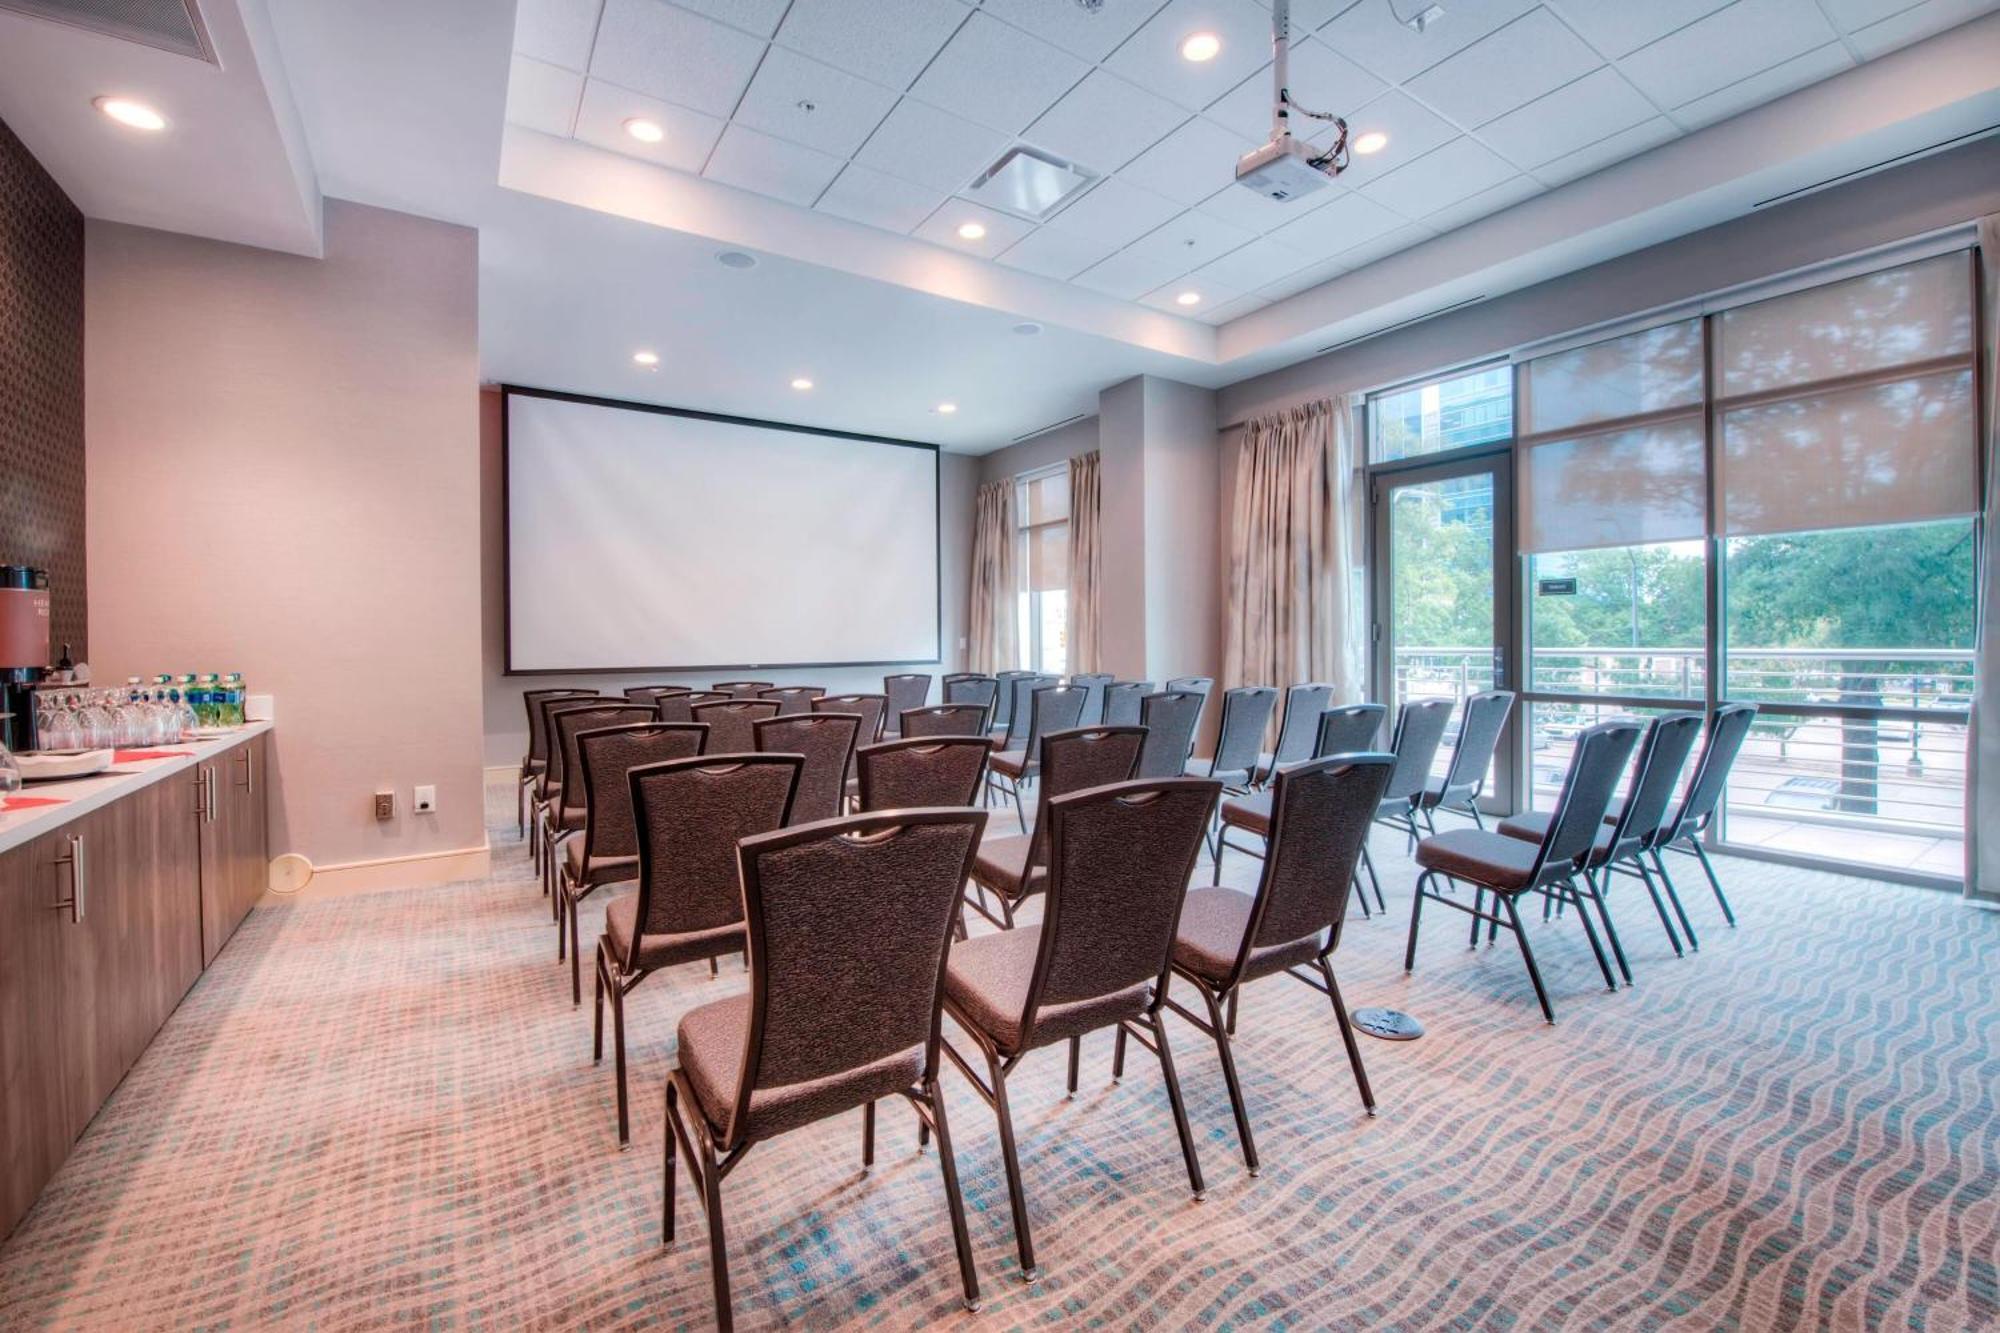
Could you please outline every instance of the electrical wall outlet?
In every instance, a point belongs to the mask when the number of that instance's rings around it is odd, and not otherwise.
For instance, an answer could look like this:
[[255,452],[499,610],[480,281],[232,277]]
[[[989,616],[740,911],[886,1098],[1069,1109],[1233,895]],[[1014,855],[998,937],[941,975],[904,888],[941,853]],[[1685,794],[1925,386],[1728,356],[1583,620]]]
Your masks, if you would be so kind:
[[385,821],[395,818],[395,796],[393,791],[379,791],[374,794],[374,810],[375,818],[379,821]]
[[413,811],[418,814],[435,813],[437,806],[436,789],[434,785],[419,785],[414,788],[413,797]]

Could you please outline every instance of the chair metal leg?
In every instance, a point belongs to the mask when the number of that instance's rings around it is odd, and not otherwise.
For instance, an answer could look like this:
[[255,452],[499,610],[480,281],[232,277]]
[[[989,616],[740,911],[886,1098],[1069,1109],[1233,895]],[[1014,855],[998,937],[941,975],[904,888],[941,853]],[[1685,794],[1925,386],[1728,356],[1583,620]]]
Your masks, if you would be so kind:
[[662,1244],[669,1245],[674,1241],[675,1221],[675,1161],[677,1108],[676,1103],[676,1087],[670,1077],[666,1082],[666,1104],[663,1158]]
[[994,1105],[1000,1136],[1003,1159],[1008,1185],[1022,1279],[1032,1283],[1038,1276],[1034,1261],[1032,1239],[1026,1210],[1019,1161],[1002,1063],[989,1051],[987,1058]]
[[1532,952],[1527,933],[1519,915],[1515,894],[1495,894],[1504,902],[1521,952],[1546,1021],[1552,1026],[1555,1022],[1555,1016]]
[[1122,1024],[1117,1027],[1115,1036],[1113,1070],[1112,1075],[1114,1084],[1121,1081],[1124,1069],[1127,1037],[1125,1028]]
[[1475,892],[1472,907],[1473,914],[1470,922],[1469,949],[1474,951],[1478,950],[1480,930],[1483,923],[1480,915],[1484,909],[1485,888],[1475,883],[1474,888]]
[[1602,886],[1591,871],[1585,871],[1584,878],[1588,894],[1595,905],[1605,933],[1606,941],[1626,986],[1632,985],[1633,979],[1629,964],[1609,913],[1604,891],[1609,882],[1610,871],[1607,866],[1603,872],[1605,880]]
[[710,1246],[711,1274],[718,1328],[723,1333],[730,1333],[733,1329],[733,1314],[728,1271],[718,1163],[712,1146],[705,1133],[698,1136],[703,1160],[700,1172],[705,1203]]
[[1376,1115],[1377,1109],[1371,1086],[1366,1075],[1362,1057],[1347,1010],[1330,965],[1325,955],[1321,955],[1318,962],[1325,981],[1340,1032],[1366,1113],[1371,1117]]
[[1206,985],[1197,984],[1195,988],[1199,991],[1206,1005],[1213,1034],[1247,1169],[1253,1177],[1260,1174],[1261,1169],[1242,1091],[1229,1040],[1228,1026],[1224,1020],[1223,1009],[1216,996]]
[[612,1012],[618,1129],[618,1138],[621,1151],[630,1145],[626,1044],[623,1005],[623,987],[615,982],[610,988],[610,996]]
[[581,997],[580,971],[579,932],[580,905],[578,899],[566,890],[569,946],[570,960],[572,964],[573,1007],[580,1007]]
[[865,1174],[872,1167],[874,1159],[876,1107],[875,1101],[868,1101],[863,1107],[862,1165]]
[[1659,850],[1655,849],[1653,855],[1656,869],[1660,877],[1662,886],[1680,924],[1690,950],[1698,953],[1700,946],[1697,936]]
[[1420,916],[1424,899],[1429,890],[1429,884],[1432,878],[1432,872],[1426,871],[1419,877],[1414,891],[1410,924],[1406,947],[1405,968],[1406,974],[1414,971],[1414,956],[1419,934]]
[[1017,811],[1017,823],[1022,834],[1027,833],[1023,804],[1021,800],[1019,784],[1015,782],[1012,786],[1011,795]]
[[1198,1160],[1196,1147],[1187,1115],[1180,1085],[1170,1052],[1164,1022],[1156,1011],[1148,1016],[1156,1045],[1194,1198],[1199,1201],[1205,1198],[1205,1187]]
[[[976,1312],[980,1306],[980,1294],[955,1162],[955,1156],[949,1135],[947,1115],[940,1086],[934,1077],[923,1086],[936,1124],[940,1161],[960,1269],[965,1309]],[[929,1124],[920,1116],[920,1138],[928,1132]]]
[[1072,1036],[1069,1040],[1067,1090],[1067,1097],[1074,1098],[1078,1088],[1080,1063],[1080,1036]]
[[601,1063],[603,1052],[603,1039],[605,996],[605,958],[601,941],[595,952],[594,976],[593,1063]]
[[1686,957],[1678,932],[1675,929],[1659,889],[1645,863],[1644,852],[1633,855],[1632,862],[1645,886],[1662,926],[1677,957]]
[[1364,836],[1361,852],[1361,862],[1367,873],[1369,881],[1373,889],[1378,910],[1386,911],[1386,905],[1383,899],[1379,880]]
[[1698,835],[1688,834],[1688,840],[1708,879],[1715,897],[1730,927],[1734,928],[1737,922],[1707,853],[1703,847]]
[[1351,877],[1350,882],[1350,890],[1354,895],[1356,901],[1360,906],[1365,919],[1371,919],[1374,914],[1373,908],[1369,902],[1366,888],[1358,874]]
[[1230,992],[1226,1015],[1226,1029],[1229,1035],[1233,1037],[1236,1033],[1241,988],[1239,987]]
[[1604,979],[1608,991],[1616,992],[1618,984],[1612,973],[1609,961],[1599,940],[1597,932],[1588,909],[1582,902],[1582,890],[1578,888],[1573,877],[1562,882],[1559,887],[1578,899],[1578,916],[1582,923],[1589,943]]

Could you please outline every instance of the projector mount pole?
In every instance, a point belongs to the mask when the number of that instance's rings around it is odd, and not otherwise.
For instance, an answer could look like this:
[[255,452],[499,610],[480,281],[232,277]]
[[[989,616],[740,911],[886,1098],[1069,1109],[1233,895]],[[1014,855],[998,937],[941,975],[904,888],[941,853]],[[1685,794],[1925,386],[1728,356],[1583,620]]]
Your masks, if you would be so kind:
[[1289,117],[1292,109],[1309,118],[1332,123],[1336,128],[1336,138],[1328,150],[1312,159],[1312,165],[1335,176],[1348,165],[1348,128],[1345,120],[1331,113],[1315,111],[1297,103],[1289,93],[1289,0],[1272,0],[1274,97],[1273,110],[1273,140],[1281,143],[1291,136]]

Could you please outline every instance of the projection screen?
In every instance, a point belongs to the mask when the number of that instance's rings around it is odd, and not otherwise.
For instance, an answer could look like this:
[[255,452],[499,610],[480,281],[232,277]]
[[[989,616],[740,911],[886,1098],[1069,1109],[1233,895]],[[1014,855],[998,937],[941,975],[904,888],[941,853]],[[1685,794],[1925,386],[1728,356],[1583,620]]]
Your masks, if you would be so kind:
[[511,388],[505,391],[508,672],[655,671],[925,663],[939,659],[938,456],[934,446]]

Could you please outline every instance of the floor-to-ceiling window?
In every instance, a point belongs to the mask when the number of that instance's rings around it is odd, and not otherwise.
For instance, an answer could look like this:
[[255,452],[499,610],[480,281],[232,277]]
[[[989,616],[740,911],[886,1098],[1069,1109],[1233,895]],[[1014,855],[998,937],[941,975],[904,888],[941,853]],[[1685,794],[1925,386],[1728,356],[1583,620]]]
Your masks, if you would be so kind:
[[1021,501],[1017,506],[1020,548],[1016,564],[1021,576],[1018,597],[1020,668],[1059,675],[1067,671],[1067,622],[1069,519],[1069,490],[1067,464],[1020,476],[1017,486]]

